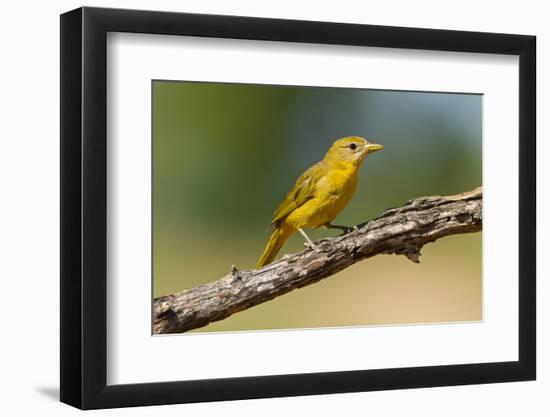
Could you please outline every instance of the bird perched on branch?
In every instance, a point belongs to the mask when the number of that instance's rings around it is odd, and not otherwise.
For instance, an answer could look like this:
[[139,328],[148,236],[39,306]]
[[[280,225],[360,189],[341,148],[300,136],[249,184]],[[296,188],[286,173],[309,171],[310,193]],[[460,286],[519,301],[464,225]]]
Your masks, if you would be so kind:
[[275,257],[287,239],[296,231],[300,232],[310,247],[315,246],[303,229],[304,227],[317,228],[321,226],[338,229],[348,232],[351,228],[344,226],[332,225],[331,223],[348,203],[356,190],[359,169],[366,156],[383,148],[382,145],[371,143],[362,137],[351,136],[337,139],[331,146],[323,159],[304,172],[297,180],[293,187],[276,210],[271,224],[273,230],[266,247],[256,266],[258,268],[270,263]]

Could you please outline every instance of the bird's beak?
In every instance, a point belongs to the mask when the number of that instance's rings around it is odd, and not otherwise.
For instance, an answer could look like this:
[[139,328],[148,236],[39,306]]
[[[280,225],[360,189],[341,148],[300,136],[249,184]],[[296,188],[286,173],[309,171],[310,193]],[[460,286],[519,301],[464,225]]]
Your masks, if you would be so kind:
[[366,153],[372,153],[383,149],[384,147],[383,145],[372,143],[370,143],[365,146]]

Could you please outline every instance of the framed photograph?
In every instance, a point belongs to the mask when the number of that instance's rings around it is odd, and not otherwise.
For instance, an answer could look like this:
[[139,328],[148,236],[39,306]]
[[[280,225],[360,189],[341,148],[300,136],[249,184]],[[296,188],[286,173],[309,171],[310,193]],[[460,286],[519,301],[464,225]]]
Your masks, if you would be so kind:
[[84,7],[61,15],[61,401],[85,409],[533,380],[536,374],[535,179],[535,40],[534,36]]

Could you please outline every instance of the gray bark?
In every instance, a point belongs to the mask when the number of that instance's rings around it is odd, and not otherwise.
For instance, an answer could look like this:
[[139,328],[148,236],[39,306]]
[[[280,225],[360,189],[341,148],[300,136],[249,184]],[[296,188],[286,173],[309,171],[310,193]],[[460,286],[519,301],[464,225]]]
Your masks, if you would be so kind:
[[210,283],[155,299],[153,303],[153,333],[158,334],[184,332],[204,326],[211,322],[221,320],[231,315],[333,275],[355,263],[378,254],[400,254],[415,262],[419,262],[420,250],[426,244],[442,237],[454,234],[477,232],[482,229],[482,187],[453,196],[434,196],[417,198],[409,201],[401,207],[387,210],[379,217],[357,226],[356,230],[338,237],[323,239],[315,242],[316,247],[306,249],[299,253],[285,256],[280,260],[256,270],[238,271],[234,266],[230,274]]

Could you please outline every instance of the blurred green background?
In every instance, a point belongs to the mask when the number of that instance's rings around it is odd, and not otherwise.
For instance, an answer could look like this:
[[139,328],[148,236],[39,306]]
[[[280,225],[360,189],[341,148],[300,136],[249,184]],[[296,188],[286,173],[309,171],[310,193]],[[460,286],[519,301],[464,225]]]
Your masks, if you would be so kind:
[[[482,96],[476,95],[335,88],[299,87],[168,81],[153,81],[153,297],[193,287],[219,278],[228,273],[233,263],[240,269],[253,269],[269,237],[268,225],[276,207],[303,171],[322,158],[332,142],[341,136],[358,135],[384,145],[385,149],[369,157],[363,165],[357,193],[334,223],[353,225],[379,215],[384,209],[401,205],[410,198],[435,194],[452,194],[473,189],[482,183]],[[448,237],[426,246],[420,264],[414,264],[403,256],[383,255],[359,263],[327,279],[197,330],[201,332],[394,324],[482,320],[482,262],[481,233]],[[303,250],[303,238],[297,234],[286,243],[279,255]],[[312,239],[336,235],[338,231],[308,230]]]

